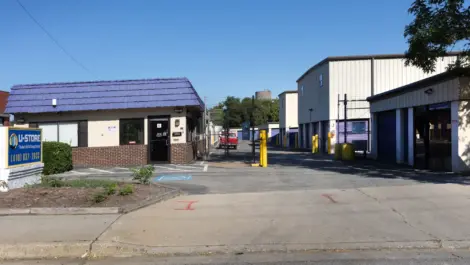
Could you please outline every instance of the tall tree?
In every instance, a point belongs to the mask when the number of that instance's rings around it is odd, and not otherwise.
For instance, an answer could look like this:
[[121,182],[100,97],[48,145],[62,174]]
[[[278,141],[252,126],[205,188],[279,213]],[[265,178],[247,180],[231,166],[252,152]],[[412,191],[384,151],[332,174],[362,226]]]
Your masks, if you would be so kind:
[[407,12],[415,16],[414,20],[410,24],[406,26],[404,35],[407,40],[409,47],[406,53],[406,64],[416,66],[429,73],[434,71],[437,59],[445,54],[456,46],[462,49],[462,53],[456,63],[449,65],[450,68],[463,67],[470,67],[470,45],[470,11],[469,6],[465,4],[465,0],[415,0]]

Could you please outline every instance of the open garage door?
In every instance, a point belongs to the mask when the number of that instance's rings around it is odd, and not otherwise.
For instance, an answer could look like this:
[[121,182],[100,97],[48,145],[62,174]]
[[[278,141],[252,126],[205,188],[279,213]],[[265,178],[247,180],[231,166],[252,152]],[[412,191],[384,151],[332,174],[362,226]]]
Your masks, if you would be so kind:
[[396,113],[394,109],[393,111],[379,112],[377,115],[377,127],[378,149],[378,159],[383,161],[390,162],[396,162]]

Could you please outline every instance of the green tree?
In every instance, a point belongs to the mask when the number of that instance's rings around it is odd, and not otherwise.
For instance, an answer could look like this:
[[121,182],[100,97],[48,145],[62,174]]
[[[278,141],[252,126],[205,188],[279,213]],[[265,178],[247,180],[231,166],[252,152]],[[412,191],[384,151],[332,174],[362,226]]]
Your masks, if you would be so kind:
[[415,16],[414,20],[410,24],[406,26],[404,35],[407,40],[409,47],[406,53],[406,64],[417,66],[427,73],[434,72],[437,59],[444,55],[456,46],[463,47],[462,53],[457,62],[449,66],[450,69],[458,67],[470,67],[469,58],[470,52],[469,48],[470,32],[470,11],[469,6],[464,5],[465,0],[415,0],[407,12]]
[[[252,99],[248,97],[242,99],[230,96],[210,110],[211,114],[212,120],[216,125],[224,125],[225,119],[228,123],[229,127],[241,127],[242,123],[246,121],[250,121],[250,117],[253,112],[254,125],[256,126],[270,122],[279,122],[279,103],[278,99],[270,100],[255,100],[253,107]],[[223,111],[224,107],[227,108],[225,112]]]

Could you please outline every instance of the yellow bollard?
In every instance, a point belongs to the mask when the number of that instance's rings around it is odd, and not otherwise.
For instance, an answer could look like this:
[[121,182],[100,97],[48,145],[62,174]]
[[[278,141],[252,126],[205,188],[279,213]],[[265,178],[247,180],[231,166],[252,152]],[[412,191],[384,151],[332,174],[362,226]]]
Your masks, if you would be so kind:
[[262,161],[261,166],[263,167],[267,167],[267,134],[266,130],[262,130],[261,133],[262,133],[260,149],[261,147],[262,151],[260,152],[262,155]]
[[259,163],[261,167],[263,164],[263,157],[264,159],[263,151],[264,153],[263,143],[264,131],[261,130],[259,133],[259,144],[260,142],[259,147],[260,156],[259,160],[261,162]]
[[330,132],[328,133],[327,146],[327,154],[331,154],[331,140],[333,136],[334,138],[334,134]]
[[316,135],[315,135],[313,136],[312,137],[312,146],[311,144],[312,148],[312,153],[315,153],[315,139]]

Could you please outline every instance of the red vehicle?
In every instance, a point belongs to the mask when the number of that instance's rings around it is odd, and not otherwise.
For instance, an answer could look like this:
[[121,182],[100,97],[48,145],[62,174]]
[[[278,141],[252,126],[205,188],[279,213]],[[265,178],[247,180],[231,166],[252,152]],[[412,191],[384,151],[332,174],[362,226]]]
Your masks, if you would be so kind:
[[219,137],[219,148],[227,148],[225,147],[237,149],[238,141],[237,134],[232,132],[229,132],[228,137],[227,139],[227,135],[226,132],[222,132]]

